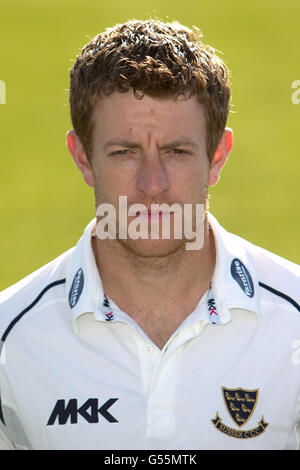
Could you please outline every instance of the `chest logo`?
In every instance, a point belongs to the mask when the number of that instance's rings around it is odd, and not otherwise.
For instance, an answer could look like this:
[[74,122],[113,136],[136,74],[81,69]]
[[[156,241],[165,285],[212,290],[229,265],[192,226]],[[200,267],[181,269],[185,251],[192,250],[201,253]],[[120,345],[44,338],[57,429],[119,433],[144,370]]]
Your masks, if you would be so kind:
[[226,435],[237,438],[249,438],[256,437],[263,433],[269,424],[265,422],[263,416],[256,427],[248,430],[244,430],[240,429],[250,420],[254,412],[258,399],[259,389],[251,390],[247,390],[242,388],[230,389],[222,387],[222,393],[227,410],[233,421],[238,427],[238,429],[232,428],[222,423],[222,420],[217,411],[216,418],[211,421],[217,429]]
[[89,398],[83,405],[79,406],[77,399],[73,398],[67,401],[63,399],[57,400],[49,419],[46,425],[54,425],[56,421],[60,425],[65,425],[69,419],[71,424],[77,424],[79,415],[89,423],[98,423],[100,418],[100,417],[111,423],[116,423],[119,421],[108,411],[111,407],[119,398],[111,398],[99,407],[99,400],[96,398]]

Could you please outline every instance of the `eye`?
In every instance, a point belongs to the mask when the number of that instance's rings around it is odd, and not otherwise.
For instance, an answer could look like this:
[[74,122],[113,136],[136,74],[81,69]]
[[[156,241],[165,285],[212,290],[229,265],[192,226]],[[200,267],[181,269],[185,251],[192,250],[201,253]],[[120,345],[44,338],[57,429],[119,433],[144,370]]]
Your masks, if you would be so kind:
[[186,150],[178,148],[173,148],[175,149],[170,149],[170,152],[175,154],[182,155],[190,153],[186,151]]
[[133,153],[128,149],[121,149],[110,153],[110,155],[127,155],[131,153]]

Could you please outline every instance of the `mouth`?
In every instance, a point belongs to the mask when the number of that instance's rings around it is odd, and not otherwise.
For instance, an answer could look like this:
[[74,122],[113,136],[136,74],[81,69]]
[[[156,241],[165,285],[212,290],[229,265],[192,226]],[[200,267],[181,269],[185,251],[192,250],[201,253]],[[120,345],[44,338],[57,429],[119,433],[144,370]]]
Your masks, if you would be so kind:
[[145,219],[149,221],[156,220],[162,220],[166,218],[171,216],[173,213],[174,212],[155,211],[154,211],[150,209],[147,211],[139,211],[135,214],[142,220],[146,220]]

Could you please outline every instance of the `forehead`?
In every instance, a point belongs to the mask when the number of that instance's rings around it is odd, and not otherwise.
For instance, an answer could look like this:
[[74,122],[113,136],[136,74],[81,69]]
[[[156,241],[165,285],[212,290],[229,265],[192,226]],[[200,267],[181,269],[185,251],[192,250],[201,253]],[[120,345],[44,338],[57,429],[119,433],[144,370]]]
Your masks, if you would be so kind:
[[188,98],[180,97],[176,99],[159,99],[144,95],[142,99],[137,99],[131,91],[125,93],[115,92],[107,97],[98,99],[94,112],[94,134],[112,135],[118,132],[119,135],[125,134],[140,135],[144,132],[152,132],[159,136],[167,138],[177,136],[178,133],[191,136],[194,134],[205,133],[206,126],[204,106],[198,101],[196,96]]

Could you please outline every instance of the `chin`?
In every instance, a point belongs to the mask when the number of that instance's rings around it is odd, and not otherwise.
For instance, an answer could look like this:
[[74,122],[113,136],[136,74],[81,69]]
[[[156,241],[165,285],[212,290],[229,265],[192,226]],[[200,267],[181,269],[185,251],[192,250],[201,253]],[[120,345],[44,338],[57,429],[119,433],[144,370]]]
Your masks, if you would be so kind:
[[119,242],[124,248],[132,253],[136,256],[143,258],[160,258],[169,256],[177,252],[182,251],[185,249],[186,240],[178,239],[171,239],[166,240],[162,239],[155,240],[149,239],[140,239],[136,240],[128,239],[126,240],[119,240]]

